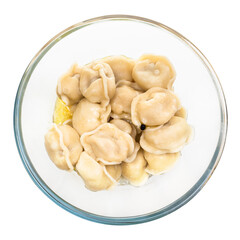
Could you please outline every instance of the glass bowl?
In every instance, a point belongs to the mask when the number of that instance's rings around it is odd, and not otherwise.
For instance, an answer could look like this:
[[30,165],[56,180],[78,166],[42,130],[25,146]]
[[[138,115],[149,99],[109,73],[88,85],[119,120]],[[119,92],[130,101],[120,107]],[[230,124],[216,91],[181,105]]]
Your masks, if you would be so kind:
[[[188,40],[177,32],[166,26],[157,22],[139,17],[122,15],[112,15],[92,19],[73,25],[52,38],[34,57],[27,68],[20,83],[16,98],[14,109],[14,127],[16,141],[20,156],[27,171],[37,186],[52,200],[61,207],[78,216],[93,221],[108,224],[133,224],[145,222],[162,217],[174,211],[186,203],[197,194],[210,178],[220,159],[225,143],[227,127],[227,111],[223,92],[219,81],[211,65],[201,52]],[[86,189],[82,180],[76,173],[59,170],[48,157],[44,145],[44,135],[51,125],[56,95],[56,86],[58,78],[75,62],[82,65],[96,59],[111,55],[125,55],[136,59],[144,53],[149,53],[167,56],[175,67],[177,75],[174,85],[174,90],[188,112],[188,123],[194,127],[195,132],[193,141],[183,149],[181,158],[169,172],[158,176],[151,177],[143,187],[135,187],[128,185],[120,185],[109,191],[92,192]]]

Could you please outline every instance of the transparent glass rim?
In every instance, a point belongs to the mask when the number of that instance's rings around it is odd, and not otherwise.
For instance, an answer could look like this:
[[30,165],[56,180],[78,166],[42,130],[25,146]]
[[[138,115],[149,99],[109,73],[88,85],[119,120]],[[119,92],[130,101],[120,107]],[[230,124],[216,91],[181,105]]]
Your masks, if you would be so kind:
[[[15,138],[18,151],[24,166],[33,181],[43,193],[58,205],[71,213],[88,220],[99,223],[115,225],[125,225],[142,223],[154,220],[162,217],[176,210],[184,205],[196,195],[204,186],[212,175],[220,160],[225,144],[227,132],[227,127],[228,121],[226,101],[221,84],[213,68],[207,59],[196,46],[191,43],[190,41],[174,30],[158,22],[148,19],[136,16],[126,15],[108,15],[90,19],[76,24],[62,31],[45,44],[33,58],[26,69],[20,82],[16,96],[14,107],[14,112],[13,121]],[[40,177],[32,164],[25,147],[23,139],[21,124],[21,115],[22,103],[26,87],[33,71],[39,62],[48,51],[59,41],[73,32],[89,25],[104,21],[112,21],[114,20],[120,20],[140,22],[168,31],[184,42],[186,44],[197,54],[207,68],[217,91],[221,110],[221,124],[218,143],[213,156],[209,165],[204,173],[194,186],[180,198],[165,207],[161,209],[147,214],[130,217],[110,217],[98,215],[82,210],[70,204],[54,193]]]

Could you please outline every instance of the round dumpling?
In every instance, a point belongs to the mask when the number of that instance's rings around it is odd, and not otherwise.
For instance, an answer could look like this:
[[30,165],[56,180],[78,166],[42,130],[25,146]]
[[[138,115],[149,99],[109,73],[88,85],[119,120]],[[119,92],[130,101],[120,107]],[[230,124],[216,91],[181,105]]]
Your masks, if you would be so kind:
[[50,158],[57,167],[64,170],[73,170],[73,168],[77,162],[79,158],[82,151],[82,147],[80,141],[79,136],[75,130],[71,127],[67,125],[58,126],[55,124],[52,126],[54,127],[49,130],[45,136],[45,146],[48,154]]
[[148,164],[146,170],[149,174],[156,175],[161,174],[169,170],[175,163],[180,156],[180,152],[174,153],[159,154],[155,154],[144,151],[144,156]]
[[68,105],[72,105],[79,102],[82,97],[82,95],[79,88],[79,83],[81,72],[81,68],[76,65],[78,64],[74,64],[69,71],[60,78],[58,82],[57,89],[57,93],[60,98]]
[[77,171],[84,181],[86,186],[89,190],[96,191],[107,189],[109,189],[115,185],[119,179],[119,173],[121,177],[121,166],[117,167],[113,166],[107,169],[104,165],[100,164],[85,152],[82,152],[82,153],[78,162],[76,166]]
[[145,170],[147,163],[143,155],[143,151],[140,149],[137,154],[136,158],[130,163],[123,162],[121,165],[122,165],[122,176],[127,179],[130,183],[131,184],[135,186],[140,186],[145,184],[148,179],[148,174]]
[[114,97],[111,100],[110,105],[111,103],[112,114],[111,112],[111,117],[116,118],[132,119],[131,118],[131,105],[132,101],[140,92],[138,86],[134,83],[126,81],[122,80],[124,81],[120,81],[117,85],[116,90]]
[[170,121],[164,125],[156,127],[148,128],[144,130],[140,139],[140,144],[143,149],[148,152],[156,154],[171,153],[180,151],[183,146],[187,143],[189,142],[190,138],[192,135],[192,128],[189,126],[184,118],[173,116]]
[[139,95],[133,99],[131,107],[131,115],[133,124],[139,127],[143,124],[147,126],[156,126],[161,125],[167,122],[171,119],[181,106],[179,100],[173,92],[159,87],[155,87],[150,89],[144,93]]
[[81,142],[86,152],[95,159],[107,165],[119,164],[123,161],[131,161],[135,158],[138,148],[139,150],[139,145],[135,143],[132,137],[127,133],[121,130],[113,124],[109,123],[106,123],[101,125],[93,131],[84,133],[81,137]]
[[86,99],[84,97],[78,104],[73,114],[72,120],[72,124],[79,134],[81,135],[85,132],[87,132],[91,131],[95,129],[100,125],[107,122],[111,111],[111,106],[109,105],[105,107],[104,107],[100,104],[90,102]]
[[133,69],[133,75],[132,73],[133,78],[138,84],[141,87],[145,90],[147,90],[153,87],[159,87],[167,89],[171,89],[176,76],[174,68],[166,57],[147,54],[148,55],[143,55],[136,63]]
[[175,116],[181,117],[185,119],[187,118],[187,112],[185,108],[183,107],[181,107],[175,114]]
[[90,102],[97,103],[101,103],[105,105],[107,105],[108,104],[110,99],[114,96],[116,87],[115,84],[115,78],[111,68],[108,64],[104,63],[94,62],[92,63],[82,67],[80,82],[80,89],[84,97],[86,97]]
[[110,57],[103,58],[102,61],[110,65],[111,68],[114,74],[116,82],[121,81],[119,80],[133,81],[132,78],[132,72],[135,62],[133,59],[128,58],[124,56],[108,56]]
[[133,137],[135,140],[135,138],[137,134],[136,128],[130,123],[124,120],[120,119],[113,119],[109,122],[111,123],[118,127],[121,130],[127,133]]

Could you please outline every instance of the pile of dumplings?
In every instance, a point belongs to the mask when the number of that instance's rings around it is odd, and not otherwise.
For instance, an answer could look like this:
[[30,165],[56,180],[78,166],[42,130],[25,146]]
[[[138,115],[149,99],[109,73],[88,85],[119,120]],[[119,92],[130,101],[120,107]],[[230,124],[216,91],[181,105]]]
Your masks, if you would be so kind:
[[57,94],[59,98],[70,112],[66,121],[55,123],[45,136],[45,147],[50,158],[57,167],[64,170],[74,170],[80,175],[88,189],[94,191],[109,189],[120,183],[128,183],[135,186],[140,186],[146,183],[150,175],[159,175],[169,170],[180,156],[181,149],[189,142],[192,135],[192,129],[186,121],[186,110],[182,107],[178,97],[174,94],[172,86],[176,76],[174,68],[166,57],[153,55],[144,55],[137,60],[133,60],[124,56],[112,56],[97,60],[81,67],[76,64],[72,66],[70,70],[59,79],[57,86]]

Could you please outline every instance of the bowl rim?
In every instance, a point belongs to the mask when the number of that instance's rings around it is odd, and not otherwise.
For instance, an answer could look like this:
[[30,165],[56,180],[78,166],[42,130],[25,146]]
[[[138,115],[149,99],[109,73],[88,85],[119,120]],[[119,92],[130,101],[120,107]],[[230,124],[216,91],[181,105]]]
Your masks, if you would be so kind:
[[[33,58],[27,67],[20,82],[16,95],[14,107],[13,122],[15,139],[19,154],[25,168],[33,181],[43,193],[59,206],[71,213],[82,218],[95,222],[113,225],[126,225],[142,223],[154,220],[162,217],[176,210],[184,205],[194,197],[204,186],[212,175],[218,164],[222,155],[226,140],[228,123],[228,118],[226,102],[223,90],[220,82],[213,68],[207,59],[197,47],[186,38],[176,31],[159,22],[149,19],[141,17],[129,15],[105,15],[80,22],[69,27],[62,31],[47,42]],[[50,189],[40,177],[32,164],[25,147],[21,127],[21,116],[22,102],[27,85],[32,73],[39,62],[48,51],[59,41],[73,32],[89,25],[104,21],[111,21],[114,20],[121,20],[139,22],[163,29],[175,35],[176,37],[184,42],[196,53],[208,70],[217,91],[221,110],[221,121],[220,132],[217,146],[210,163],[204,173],[191,189],[178,199],[170,204],[159,210],[146,214],[128,217],[111,217],[103,216],[84,211],[70,204],[61,198]]]

